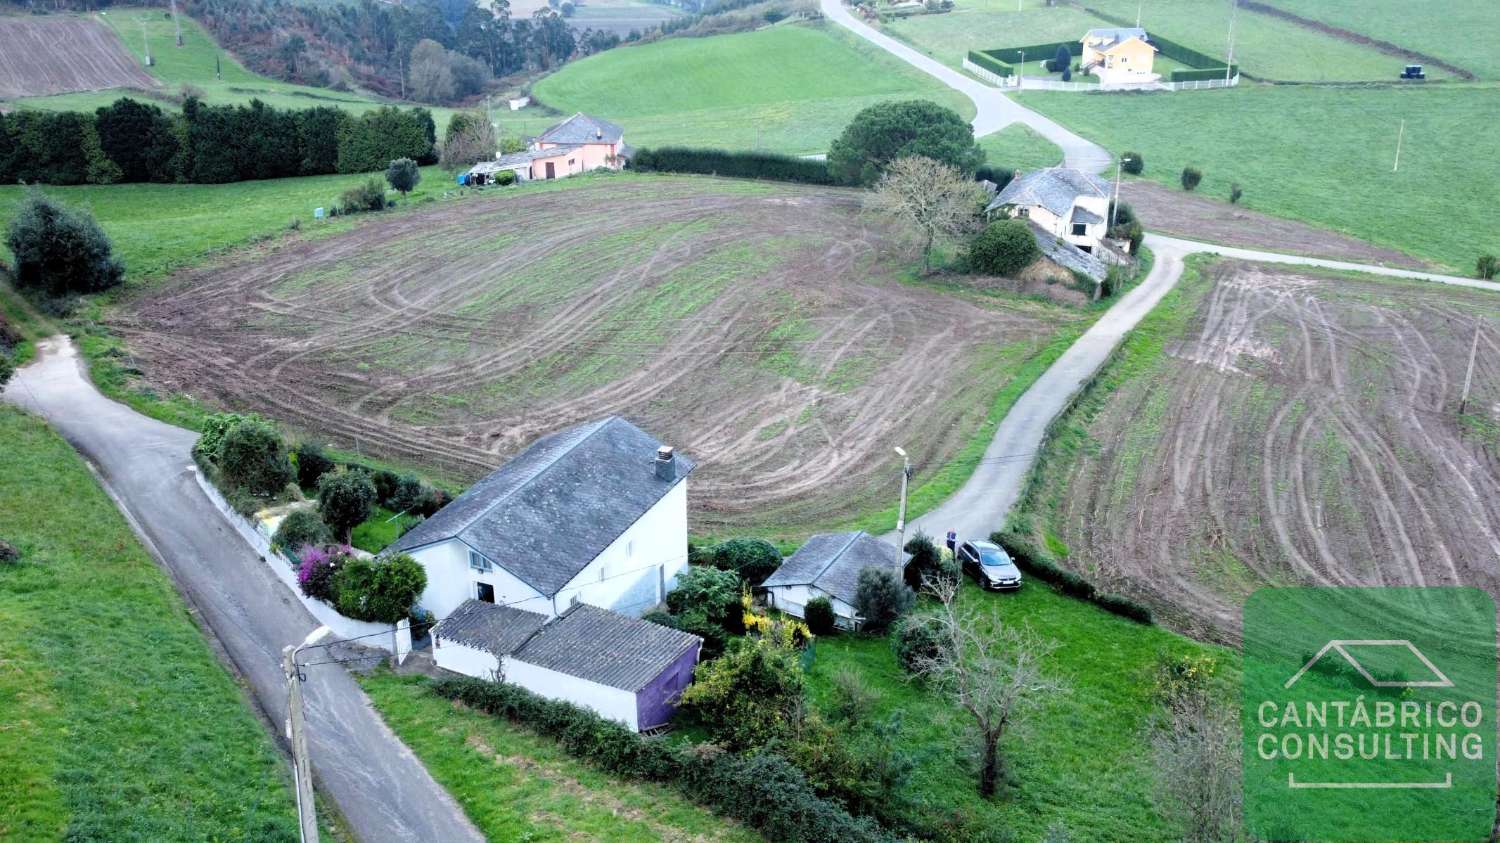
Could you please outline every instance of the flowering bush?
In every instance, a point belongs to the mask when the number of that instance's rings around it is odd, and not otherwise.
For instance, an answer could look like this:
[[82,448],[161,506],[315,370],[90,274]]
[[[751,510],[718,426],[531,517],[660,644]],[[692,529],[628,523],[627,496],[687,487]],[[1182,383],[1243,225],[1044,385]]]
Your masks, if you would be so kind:
[[298,570],[298,584],[303,594],[311,598],[332,602],[334,595],[334,586],[335,576],[345,560],[351,555],[351,549],[347,546],[335,547],[331,549],[307,545],[298,552],[301,563]]

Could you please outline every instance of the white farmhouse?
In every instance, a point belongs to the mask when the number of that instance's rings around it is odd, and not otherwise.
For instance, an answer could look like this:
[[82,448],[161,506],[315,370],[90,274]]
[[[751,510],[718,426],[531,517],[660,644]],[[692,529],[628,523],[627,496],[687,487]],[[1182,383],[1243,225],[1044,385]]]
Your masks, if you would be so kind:
[[762,583],[768,606],[803,619],[807,602],[818,597],[828,598],[835,612],[837,626],[855,630],[863,620],[855,608],[859,572],[869,567],[888,569],[901,576],[910,555],[899,551],[894,544],[882,541],[862,531],[814,535]]
[[459,673],[518,685],[547,698],[572,702],[639,731],[666,725],[675,711],[677,700],[690,683],[703,640],[688,633],[580,603],[556,617],[472,600],[466,601],[433,628],[434,658],[439,667]]
[[687,476],[696,465],[621,417],[613,416],[546,435],[398,540],[390,550],[409,554],[425,567],[428,583],[419,605],[442,620],[470,598],[554,617],[578,601],[636,616],[660,602],[687,564]]
[[1048,233],[1089,253],[1095,252],[1106,235],[1111,191],[1109,184],[1097,176],[1080,170],[1064,167],[1050,167],[1018,175],[993,198],[985,210],[992,218],[997,215],[1025,218]]

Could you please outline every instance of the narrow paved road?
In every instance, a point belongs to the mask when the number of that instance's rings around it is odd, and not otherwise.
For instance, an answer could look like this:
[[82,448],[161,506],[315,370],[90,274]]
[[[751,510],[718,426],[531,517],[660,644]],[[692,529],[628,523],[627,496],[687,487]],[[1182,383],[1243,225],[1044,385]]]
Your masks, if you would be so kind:
[[[44,417],[95,465],[111,494],[209,626],[273,723],[283,724],[286,710],[285,682],[280,665],[283,646],[300,642],[317,624],[207,500],[189,470],[194,433],[147,418],[99,393],[87,379],[69,339],[56,337],[41,344],[38,360],[19,370],[2,397]],[[372,709],[364,693],[340,665],[323,665],[306,669],[305,699],[315,778],[321,790],[334,801],[357,836],[367,843],[390,841],[483,841],[461,810]]]
[[1103,148],[1083,138],[1050,119],[1015,103],[998,90],[950,68],[903,43],[882,33],[854,17],[841,0],[820,0],[821,10],[826,17],[968,97],[975,104],[976,116],[972,122],[976,137],[992,133],[1019,121],[1036,131],[1062,149],[1066,166],[1097,173],[1102,171],[1112,163],[1112,156]]
[[1145,244],[1154,251],[1165,248],[1185,253],[1209,253],[1237,259],[1305,266],[1382,275],[1500,292],[1500,282],[1488,281],[1421,271],[1286,254],[1207,243],[1160,235],[1147,234]]

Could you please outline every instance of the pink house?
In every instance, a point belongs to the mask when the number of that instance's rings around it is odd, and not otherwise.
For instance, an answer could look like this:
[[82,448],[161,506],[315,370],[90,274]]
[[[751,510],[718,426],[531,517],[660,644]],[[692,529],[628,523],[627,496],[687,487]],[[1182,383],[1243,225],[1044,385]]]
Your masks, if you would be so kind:
[[526,151],[501,156],[494,160],[479,163],[467,173],[468,183],[482,185],[491,180],[494,173],[504,170],[514,172],[518,181],[560,178],[601,168],[621,170],[631,150],[623,141],[623,129],[614,123],[578,113],[554,125],[533,140]]

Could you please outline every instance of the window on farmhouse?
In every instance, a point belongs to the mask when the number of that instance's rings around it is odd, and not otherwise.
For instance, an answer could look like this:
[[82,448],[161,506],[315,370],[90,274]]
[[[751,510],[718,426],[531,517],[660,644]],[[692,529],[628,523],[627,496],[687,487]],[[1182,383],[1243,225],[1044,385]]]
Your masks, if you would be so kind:
[[492,569],[492,565],[487,558],[475,551],[469,551],[469,564],[472,569],[488,572]]
[[1086,224],[1082,223],[1074,223],[1072,226],[1072,234],[1074,235],[1081,236],[1086,234]]

